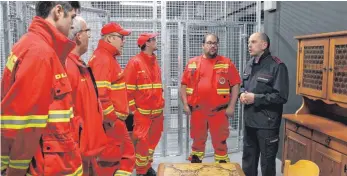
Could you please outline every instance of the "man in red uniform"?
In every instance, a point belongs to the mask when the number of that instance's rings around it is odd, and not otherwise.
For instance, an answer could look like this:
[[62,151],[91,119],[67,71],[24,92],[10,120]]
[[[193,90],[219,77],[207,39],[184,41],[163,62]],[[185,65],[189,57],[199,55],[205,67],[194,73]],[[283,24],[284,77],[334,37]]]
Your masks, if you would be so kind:
[[29,28],[28,32],[14,45],[7,62],[2,81],[1,122],[1,158],[2,162],[1,169],[3,174],[10,176],[22,176],[26,174],[30,165],[29,175],[82,175],[82,169],[81,157],[76,144],[72,137],[73,133],[71,127],[72,108],[71,93],[71,88],[64,65],[67,56],[74,47],[76,45],[67,38],[71,27],[73,18],[76,16],[76,11],[81,7],[78,2],[70,2],[58,1],[50,2],[38,2],[36,5],[36,14]]
[[223,56],[218,55],[218,48],[219,40],[217,36],[213,34],[207,34],[204,38],[202,47],[205,54],[190,59],[184,72],[181,84],[181,96],[184,106],[184,110],[187,115],[191,115],[191,127],[190,131],[192,140],[193,138],[192,151],[189,159],[193,163],[201,163],[204,156],[205,146],[208,128],[212,138],[212,142],[215,152],[215,162],[220,163],[225,163],[230,162],[227,151],[227,145],[226,141],[229,135],[229,117],[233,117],[235,110],[235,106],[238,96],[240,80],[239,73],[230,59]]
[[107,143],[107,138],[102,125],[103,116],[101,106],[99,106],[98,95],[94,78],[91,70],[80,57],[88,50],[88,43],[90,36],[90,31],[85,21],[81,16],[77,16],[74,20],[73,28],[70,33],[69,38],[74,40],[77,45],[68,56],[66,63],[67,74],[71,84],[72,90],[72,96],[74,107],[74,115],[75,139],[79,145],[83,162],[83,175],[91,175],[93,172],[88,170],[92,167],[91,163],[91,159],[95,159],[105,147]]
[[97,49],[94,52],[89,64],[93,71],[98,89],[103,111],[104,117],[103,125],[109,138],[109,142],[105,150],[104,150],[96,163],[97,167],[96,171],[98,175],[103,175],[107,176],[116,173],[116,175],[130,175],[134,169],[135,161],[135,154],[134,147],[130,138],[124,121],[129,113],[129,109],[126,88],[123,73],[121,68],[115,57],[116,56],[121,54],[124,43],[125,42],[124,37],[130,35],[131,32],[122,28],[119,24],[113,23],[109,23],[104,26],[101,31],[102,38],[99,42]]
[[125,69],[125,78],[127,85],[128,94],[130,109],[134,116],[133,140],[135,141],[136,157],[136,169],[137,175],[155,176],[156,174],[151,165],[153,161],[153,155],[155,148],[159,142],[163,128],[163,112],[164,104],[163,93],[161,78],[161,71],[157,62],[157,58],[153,52],[157,50],[156,38],[157,34],[149,33],[144,33],[139,36],[137,43],[141,50],[139,54],[130,59]]

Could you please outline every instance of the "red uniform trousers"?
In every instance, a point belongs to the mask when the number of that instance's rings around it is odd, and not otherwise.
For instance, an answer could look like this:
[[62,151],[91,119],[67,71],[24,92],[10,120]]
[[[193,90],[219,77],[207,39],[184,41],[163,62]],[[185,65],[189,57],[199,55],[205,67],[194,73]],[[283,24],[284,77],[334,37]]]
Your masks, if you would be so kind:
[[146,174],[151,165],[153,161],[153,157],[154,151],[156,147],[160,140],[163,129],[163,122],[164,118],[162,114],[157,117],[153,118],[148,115],[143,115],[137,111],[135,111],[134,116],[134,124],[133,137],[135,142],[136,156],[136,174]]
[[215,162],[219,162],[221,160],[225,160],[226,162],[230,162],[227,152],[228,150],[226,141],[229,136],[229,121],[226,115],[224,110],[217,112],[212,113],[201,109],[193,110],[192,113],[190,122],[191,126],[190,131],[191,138],[193,139],[192,150],[191,156],[189,158],[190,161],[192,155],[196,155],[202,160],[204,156],[205,146],[206,141],[208,136],[208,131],[209,129],[212,140],[213,147],[215,151]]
[[108,136],[109,140],[108,146],[106,148],[102,153],[100,157],[96,160],[92,160],[93,170],[95,167],[95,172],[97,176],[118,176],[131,175],[135,164],[135,151],[134,146],[130,137],[127,130],[125,122],[119,119],[114,122],[113,128],[109,123],[104,123],[104,127],[106,131],[106,135]]

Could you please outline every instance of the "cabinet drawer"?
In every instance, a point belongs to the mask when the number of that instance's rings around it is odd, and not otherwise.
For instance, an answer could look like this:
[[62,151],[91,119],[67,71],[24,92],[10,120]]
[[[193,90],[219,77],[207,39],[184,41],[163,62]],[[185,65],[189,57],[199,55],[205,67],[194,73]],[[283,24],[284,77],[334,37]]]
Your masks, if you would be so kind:
[[312,130],[301,125],[294,123],[290,121],[286,120],[286,129],[288,129],[304,136],[311,139],[312,137]]
[[313,135],[312,139],[317,142],[323,145],[340,152],[344,154],[347,154],[347,143],[334,138],[327,135],[319,132],[317,131],[313,131]]

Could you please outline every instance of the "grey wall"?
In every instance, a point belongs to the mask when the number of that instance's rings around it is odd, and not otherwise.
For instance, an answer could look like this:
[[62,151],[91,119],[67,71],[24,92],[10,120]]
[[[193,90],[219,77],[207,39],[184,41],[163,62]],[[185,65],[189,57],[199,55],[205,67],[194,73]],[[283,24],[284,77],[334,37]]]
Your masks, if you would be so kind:
[[[336,31],[347,30],[347,2],[291,2],[277,1],[277,7],[276,11],[270,12],[265,12],[264,21],[264,32],[267,33],[271,40],[271,48],[272,54],[277,56],[282,59],[287,66],[289,71],[290,89],[289,99],[287,103],[284,107],[284,113],[294,113],[301,105],[301,97],[296,95],[296,88],[295,84],[296,80],[296,63],[297,41],[294,36],[317,33],[332,32]],[[282,148],[283,140],[278,152],[278,158],[282,158]],[[283,122],[282,120],[281,137],[283,134]]]

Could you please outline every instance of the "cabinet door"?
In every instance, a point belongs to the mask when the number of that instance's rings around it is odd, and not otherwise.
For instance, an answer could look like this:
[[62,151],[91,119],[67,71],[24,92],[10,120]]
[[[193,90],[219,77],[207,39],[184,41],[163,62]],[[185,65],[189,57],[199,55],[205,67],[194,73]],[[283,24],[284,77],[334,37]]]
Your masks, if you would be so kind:
[[319,98],[327,98],[327,81],[328,73],[327,71],[329,62],[329,39],[312,39],[310,40],[304,40],[300,42],[299,53],[299,69],[298,93]]
[[283,160],[282,164],[284,164],[285,159],[286,160],[290,160],[292,164],[293,164],[302,159],[309,160],[310,158],[311,144],[312,144],[311,140],[290,130],[286,129],[286,134],[284,143]]
[[320,176],[341,176],[341,171],[343,167],[342,168],[343,155],[340,153],[318,143],[313,141],[312,144],[312,151],[311,158],[312,156],[312,161],[317,164],[320,170]]
[[342,165],[341,176],[347,176],[347,156],[345,155],[343,155],[343,160]]
[[330,49],[329,68],[328,91],[329,99],[332,100],[344,103],[347,103],[347,37],[340,37],[338,38],[332,38],[330,41]]

